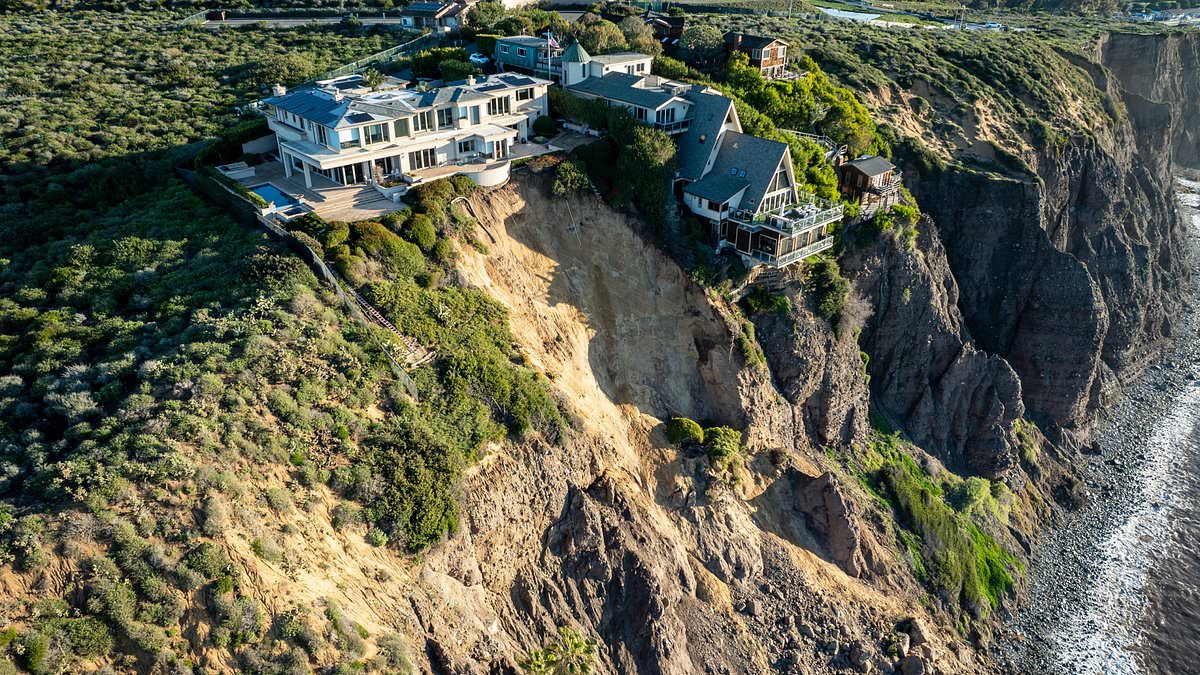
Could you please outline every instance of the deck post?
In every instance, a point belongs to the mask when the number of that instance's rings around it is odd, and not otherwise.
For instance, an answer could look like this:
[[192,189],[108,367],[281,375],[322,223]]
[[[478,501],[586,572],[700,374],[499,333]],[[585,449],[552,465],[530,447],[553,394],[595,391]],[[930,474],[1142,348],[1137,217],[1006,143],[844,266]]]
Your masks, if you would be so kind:
[[307,162],[302,162],[303,172],[306,188],[311,189],[312,187],[312,180],[310,167]]
[[291,157],[285,152],[281,152],[280,156],[284,169],[286,178],[291,179],[293,172]]

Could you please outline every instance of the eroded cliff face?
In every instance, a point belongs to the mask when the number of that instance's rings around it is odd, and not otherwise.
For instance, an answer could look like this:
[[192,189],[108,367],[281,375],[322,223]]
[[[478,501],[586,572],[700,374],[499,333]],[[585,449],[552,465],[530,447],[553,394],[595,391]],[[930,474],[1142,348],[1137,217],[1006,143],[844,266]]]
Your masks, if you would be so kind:
[[[980,351],[1002,358],[1020,378],[1020,397],[1030,417],[1057,440],[1072,442],[1084,438],[1096,412],[1112,398],[1120,382],[1138,375],[1171,336],[1172,319],[1180,309],[1179,289],[1186,274],[1182,249],[1183,228],[1172,198],[1171,156],[1193,133],[1178,128],[1184,113],[1155,102],[1135,101],[1113,119],[1099,120],[1091,137],[1054,148],[1041,148],[1026,158],[1031,171],[1003,177],[950,164],[942,168],[910,166],[905,180],[933,221],[959,295],[957,302],[965,332]],[[1124,76],[1111,77],[1096,64],[1081,63],[1102,93],[1120,101],[1126,93]],[[1171,62],[1190,43],[1163,41],[1164,61]],[[1177,89],[1146,92],[1174,96]],[[1124,58],[1109,50],[1111,59]]]
[[[549,200],[545,179],[525,176],[507,187],[471,198],[489,254],[465,251],[460,267],[463,282],[486,289],[510,310],[516,339],[531,364],[552,378],[578,422],[563,444],[503,444],[467,474],[462,491],[463,531],[427,554],[402,612],[408,633],[425,636],[425,651],[434,673],[510,672],[519,657],[552,637],[557,626],[575,626],[600,639],[599,672],[823,672],[896,668],[906,656],[914,667],[936,664],[948,672],[980,671],[972,650],[956,642],[951,628],[921,605],[919,587],[860,506],[869,498],[860,486],[845,484],[828,471],[823,446],[852,443],[865,433],[868,392],[857,345],[811,314],[794,290],[791,314],[755,317],[763,331],[779,338],[763,346],[776,371],[744,363],[734,343],[737,326],[725,302],[691,284],[680,269],[642,240],[633,223],[589,196]],[[735,479],[715,479],[703,454],[671,448],[661,432],[661,420],[680,414],[745,429],[751,453]]]

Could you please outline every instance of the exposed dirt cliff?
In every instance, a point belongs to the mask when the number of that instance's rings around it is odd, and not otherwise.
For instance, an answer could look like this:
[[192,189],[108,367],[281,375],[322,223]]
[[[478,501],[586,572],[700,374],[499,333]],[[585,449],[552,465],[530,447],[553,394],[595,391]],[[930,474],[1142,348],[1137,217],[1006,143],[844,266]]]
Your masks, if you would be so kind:
[[[912,644],[914,661],[937,662],[950,672],[974,670],[972,653],[951,641],[917,600],[920,590],[863,516],[861,487],[843,485],[825,470],[821,445],[849,443],[865,429],[866,385],[854,340],[837,336],[798,301],[788,317],[761,318],[764,323],[789,322],[796,330],[765,331],[795,337],[764,349],[776,366],[777,391],[766,368],[742,363],[723,303],[688,282],[682,271],[641,239],[631,222],[591,198],[547,199],[543,180],[527,178],[472,200],[489,253],[466,253],[461,268],[464,282],[487,289],[510,309],[517,340],[530,362],[550,375],[580,418],[579,429],[563,447],[534,445],[498,447],[463,485],[464,531],[428,554],[412,603],[434,662],[445,672],[485,672],[542,643],[558,625],[577,625],[602,639],[602,672],[822,672],[846,667],[891,669],[905,656],[891,645]],[[745,428],[751,455],[732,481],[713,477],[704,458],[669,447],[661,433],[661,420],[680,413]]]

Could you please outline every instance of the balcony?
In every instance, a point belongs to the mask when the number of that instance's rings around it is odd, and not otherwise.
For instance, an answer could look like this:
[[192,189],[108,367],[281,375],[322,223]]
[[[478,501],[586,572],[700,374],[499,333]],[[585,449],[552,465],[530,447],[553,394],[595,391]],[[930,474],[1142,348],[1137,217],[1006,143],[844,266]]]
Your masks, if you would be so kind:
[[770,254],[755,250],[750,253],[749,257],[756,261],[779,269],[831,248],[834,243],[834,237],[828,236],[809,245],[780,256]]
[[868,187],[869,193],[882,197],[889,197],[897,193],[902,185],[902,172],[896,171],[891,177],[879,185]]
[[775,210],[756,213],[745,211],[737,211],[729,218],[734,222],[746,227],[752,231],[759,228],[766,228],[789,235],[824,226],[841,220],[843,216],[843,206],[834,202],[810,195],[806,201],[785,206]]
[[686,132],[690,126],[690,119],[684,119],[671,122],[657,122],[653,124],[654,128],[660,129],[670,135]]

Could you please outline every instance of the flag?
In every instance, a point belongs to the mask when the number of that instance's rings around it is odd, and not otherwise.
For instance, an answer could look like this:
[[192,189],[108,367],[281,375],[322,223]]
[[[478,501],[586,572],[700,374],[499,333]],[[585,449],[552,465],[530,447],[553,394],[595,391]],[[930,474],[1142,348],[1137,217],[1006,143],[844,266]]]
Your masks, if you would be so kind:
[[561,48],[558,42],[554,39],[552,35],[547,35],[547,42],[549,46],[555,49],[559,49]]

